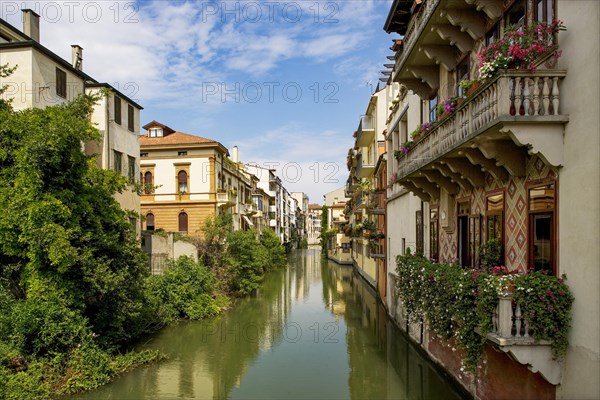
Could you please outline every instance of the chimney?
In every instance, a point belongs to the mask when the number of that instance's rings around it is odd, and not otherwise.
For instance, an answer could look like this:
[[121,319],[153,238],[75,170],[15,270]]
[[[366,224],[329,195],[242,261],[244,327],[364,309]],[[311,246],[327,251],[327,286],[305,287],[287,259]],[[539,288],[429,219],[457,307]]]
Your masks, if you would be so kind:
[[71,45],[72,49],[72,64],[74,68],[80,71],[84,70],[83,69],[83,49],[81,46],[77,45]]
[[23,25],[23,33],[28,36],[36,42],[40,42],[39,16],[39,15],[30,9],[22,9]]
[[235,145],[232,149],[232,161],[237,163],[238,162],[238,147],[236,146]]

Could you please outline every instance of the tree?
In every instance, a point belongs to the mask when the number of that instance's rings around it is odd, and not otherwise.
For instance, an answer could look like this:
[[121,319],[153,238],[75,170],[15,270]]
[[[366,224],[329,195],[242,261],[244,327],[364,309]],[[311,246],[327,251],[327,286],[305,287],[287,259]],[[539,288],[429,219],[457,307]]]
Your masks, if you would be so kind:
[[143,312],[143,294],[144,280],[148,273],[145,256],[138,245],[134,230],[113,195],[126,189],[126,177],[96,167],[94,159],[82,152],[82,143],[100,138],[98,131],[91,125],[89,117],[97,97],[81,96],[74,101],[42,109],[12,110],[9,103],[0,100],[0,207],[4,214],[0,221],[0,280],[14,298],[28,301],[47,302],[58,296],[65,307],[78,313],[88,321],[93,332],[99,335],[99,342],[107,346],[124,343],[139,334]]

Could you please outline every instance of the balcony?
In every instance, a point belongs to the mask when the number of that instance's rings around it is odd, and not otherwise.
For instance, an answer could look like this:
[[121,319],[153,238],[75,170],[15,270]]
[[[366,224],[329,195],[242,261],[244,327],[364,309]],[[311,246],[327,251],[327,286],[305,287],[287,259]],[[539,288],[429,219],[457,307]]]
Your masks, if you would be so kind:
[[370,116],[362,116],[359,124],[357,132],[356,145],[360,147],[368,147],[374,142],[375,134],[375,130],[373,118]]
[[223,208],[229,208],[235,206],[236,202],[236,196],[232,193],[229,191],[225,192],[217,192],[216,194],[217,206]]
[[528,365],[530,370],[538,372],[549,382],[554,385],[558,385],[561,380],[561,363],[553,359],[551,343],[545,340],[535,341],[529,333],[529,322],[524,318],[520,305],[513,300],[512,293],[499,294],[499,301],[492,319],[492,330],[487,335],[488,340],[496,344],[499,349],[506,353],[510,353],[510,357],[522,364]]
[[484,185],[484,172],[490,173],[495,180],[506,181],[509,175],[521,177],[525,175],[526,155],[539,154],[549,165],[558,166],[563,165],[563,144],[564,124],[569,121],[568,116],[560,114],[560,100],[559,83],[566,75],[566,71],[556,70],[540,70],[533,72],[518,70],[509,70],[500,73],[480,87],[477,92],[460,103],[454,113],[437,123],[433,129],[417,140],[408,153],[401,156],[398,162],[398,180],[407,188],[426,201],[439,197],[439,188],[443,188],[450,194],[456,194],[460,189],[471,190]]
[[346,197],[351,197],[351,196],[360,185],[358,179],[350,175],[346,183],[345,192]]
[[381,215],[385,214],[385,208],[386,194],[385,190],[377,190],[370,193],[369,196],[369,200],[367,206],[367,213],[375,215]]
[[367,178],[373,175],[375,168],[374,161],[370,160],[365,160],[362,153],[357,156],[357,166],[355,174],[359,178]]

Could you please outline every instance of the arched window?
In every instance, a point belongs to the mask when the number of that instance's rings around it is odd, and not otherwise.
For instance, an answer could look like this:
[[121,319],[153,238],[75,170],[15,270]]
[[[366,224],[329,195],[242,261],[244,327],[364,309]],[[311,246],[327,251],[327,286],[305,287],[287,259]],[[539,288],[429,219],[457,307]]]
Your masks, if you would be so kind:
[[149,194],[153,192],[153,179],[152,174],[150,171],[146,171],[148,172],[145,172],[143,181],[144,183],[144,193]]
[[187,172],[182,170],[178,174],[178,192],[180,193],[184,193],[188,192],[188,177]]
[[155,228],[155,221],[153,213],[148,213],[146,216],[146,229],[150,231],[153,231]]
[[187,213],[183,212],[181,212],[178,217],[178,231],[187,233],[188,229],[188,217]]

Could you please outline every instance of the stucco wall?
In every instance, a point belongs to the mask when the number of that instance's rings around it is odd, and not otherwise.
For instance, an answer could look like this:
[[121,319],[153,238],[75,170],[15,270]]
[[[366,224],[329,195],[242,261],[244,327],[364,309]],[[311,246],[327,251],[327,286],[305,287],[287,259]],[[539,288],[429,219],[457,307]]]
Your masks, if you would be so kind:
[[569,337],[570,347],[566,360],[562,384],[559,388],[559,398],[600,398],[600,248],[598,242],[600,235],[600,204],[600,161],[599,157],[600,141],[599,92],[600,82],[598,64],[600,60],[599,44],[600,30],[600,3],[596,1],[572,0],[560,0],[558,7],[558,17],[567,25],[567,30],[559,33],[560,48],[564,51],[557,67],[569,70],[560,87],[562,113],[569,115],[570,119],[565,128],[564,143],[564,167],[559,170],[559,269],[568,276],[567,283],[575,294],[572,327]]

